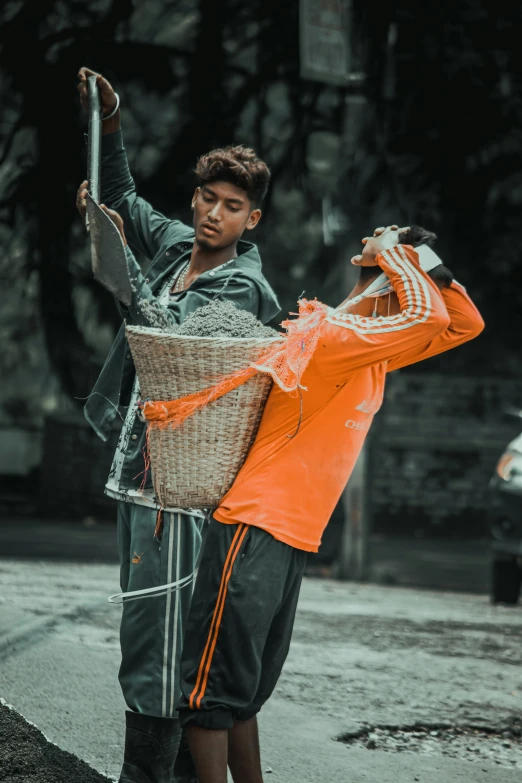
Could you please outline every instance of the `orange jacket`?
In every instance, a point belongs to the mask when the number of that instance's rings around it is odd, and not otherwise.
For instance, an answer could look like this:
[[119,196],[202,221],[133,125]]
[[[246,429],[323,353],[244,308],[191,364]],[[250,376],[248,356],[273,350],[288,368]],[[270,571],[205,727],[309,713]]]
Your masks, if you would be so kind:
[[[455,283],[442,293],[419,265],[417,253],[412,247],[399,245],[379,256],[378,263],[391,280],[397,299],[389,303],[391,315],[373,317],[361,311],[375,307],[375,300],[362,300],[353,312],[348,303],[338,309],[330,309],[321,329],[319,341],[302,379],[303,391],[288,394],[274,384],[269,397],[255,442],[233,485],[213,515],[224,524],[245,523],[263,528],[276,538],[298,549],[317,552],[323,531],[349,478],[375,414],[382,403],[386,373],[449,349],[477,335],[483,329],[483,321],[462,287]],[[381,301],[376,312],[383,310]]]

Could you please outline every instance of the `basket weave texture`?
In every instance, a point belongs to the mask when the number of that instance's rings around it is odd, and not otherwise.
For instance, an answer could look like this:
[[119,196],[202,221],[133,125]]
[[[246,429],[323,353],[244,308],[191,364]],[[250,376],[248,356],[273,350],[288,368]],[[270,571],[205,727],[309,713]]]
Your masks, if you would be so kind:
[[[260,372],[244,384],[198,410],[175,429],[150,427],[149,448],[155,490],[162,507],[197,508],[215,508],[230,488],[248,453],[255,437],[272,383],[271,376]],[[133,357],[143,400],[174,400],[212,386],[224,377],[247,367],[280,342],[281,338],[268,339],[242,338],[209,338],[171,334],[155,328],[127,326],[126,333]]]

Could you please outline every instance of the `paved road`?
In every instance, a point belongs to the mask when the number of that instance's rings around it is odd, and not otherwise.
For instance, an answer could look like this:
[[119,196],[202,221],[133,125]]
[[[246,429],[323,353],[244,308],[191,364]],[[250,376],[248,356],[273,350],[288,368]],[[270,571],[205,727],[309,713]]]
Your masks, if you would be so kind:
[[[522,765],[520,702],[522,694],[521,657],[522,609],[490,608],[484,596],[433,592],[384,586],[350,584],[308,579],[304,583],[291,651],[279,687],[261,715],[263,760],[269,783],[408,783],[415,780],[424,783],[513,783],[520,780]],[[119,610],[105,601],[108,595],[118,590],[116,565],[0,559],[0,695],[36,724],[53,742],[81,757],[104,774],[117,776],[123,745],[122,719],[124,707],[117,683]]]

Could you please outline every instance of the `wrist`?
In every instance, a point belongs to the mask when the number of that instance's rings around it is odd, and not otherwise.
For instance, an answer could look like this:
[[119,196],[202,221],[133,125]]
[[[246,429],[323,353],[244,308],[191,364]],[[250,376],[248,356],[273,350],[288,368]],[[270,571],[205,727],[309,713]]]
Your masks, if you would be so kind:
[[102,136],[108,135],[116,132],[121,129],[121,121],[120,110],[118,110],[114,116],[102,122]]
[[386,231],[379,235],[366,239],[363,251],[362,252],[362,258],[365,265],[379,265],[379,259],[382,255],[383,252],[388,251],[395,247],[398,243],[398,236],[396,232],[390,232]]
[[374,253],[372,266],[375,268],[382,266],[383,263],[388,264],[383,254],[385,253],[389,253],[397,247],[397,245],[391,245],[381,249]]
[[[386,270],[389,270],[390,266],[389,262],[386,258],[384,254],[388,254],[388,258],[391,258],[392,263],[396,259],[400,245],[401,244],[397,244],[389,247],[384,248],[377,254],[376,259],[376,265],[382,267],[386,267]],[[411,260],[408,255],[407,260],[409,261]]]

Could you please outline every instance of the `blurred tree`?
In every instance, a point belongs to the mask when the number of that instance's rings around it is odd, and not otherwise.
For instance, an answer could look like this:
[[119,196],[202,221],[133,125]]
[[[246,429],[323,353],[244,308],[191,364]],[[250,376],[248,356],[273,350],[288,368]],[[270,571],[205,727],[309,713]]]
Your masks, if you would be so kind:
[[[9,251],[2,259],[2,277],[6,280],[15,264],[19,278],[37,272],[40,319],[50,364],[69,398],[86,396],[116,327],[117,316],[109,296],[91,280],[85,234],[74,208],[75,192],[85,170],[84,125],[75,94],[75,73],[85,63],[112,78],[122,96],[125,136],[140,192],[166,212],[188,219],[191,190],[194,186],[192,171],[198,155],[212,147],[234,141],[258,144],[273,164],[275,184],[283,175],[292,176],[302,165],[302,146],[316,109],[317,85],[299,85],[296,7],[257,1],[247,6],[233,0],[184,0],[168,2],[150,0],[145,6],[126,0],[102,0],[69,4],[56,0],[6,2],[0,11],[1,82],[0,89],[3,104],[0,182],[0,220],[8,248],[17,242],[17,261]],[[286,257],[274,283],[286,279]],[[286,248],[271,265],[276,268]],[[304,211],[304,197],[299,204],[300,216]],[[31,48],[20,45],[30,38]]]
[[484,0],[460,0],[448,6],[431,1],[420,6],[411,0],[401,0],[385,9],[374,0],[355,1],[360,62],[367,75],[368,114],[364,142],[365,150],[353,170],[356,196],[367,219],[373,203],[379,205],[374,218],[383,213],[395,222],[424,224],[440,234],[439,250],[460,281],[469,287],[489,326],[482,337],[460,350],[418,366],[420,370],[457,369],[463,372],[520,375],[518,339],[522,309],[522,265],[519,223],[522,183],[518,164],[522,150],[521,116],[522,102],[522,57],[517,42],[522,26],[522,16],[505,0],[492,5]]
[[[518,373],[518,337],[522,295],[518,211],[522,196],[522,178],[517,172],[522,143],[520,130],[521,74],[518,38],[522,23],[505,0],[492,7],[484,0],[458,0],[448,8],[429,0],[421,8],[411,0],[401,0],[386,9],[375,0],[353,0],[355,68],[367,74],[363,89],[345,90],[299,79],[298,3],[275,0],[150,0],[142,5],[131,0],[6,0],[0,9],[0,236],[2,240],[0,279],[11,300],[0,322],[6,348],[0,360],[0,372],[14,376],[17,362],[41,374],[50,389],[55,376],[69,399],[87,395],[118,323],[112,300],[91,278],[85,232],[74,210],[75,191],[85,172],[84,119],[78,107],[74,76],[82,63],[101,71],[114,82],[122,98],[125,139],[140,193],[166,212],[188,220],[196,156],[216,145],[241,142],[254,145],[273,167],[273,182],[257,236],[269,278],[280,294],[284,310],[292,309],[304,287],[308,296],[337,297],[354,239],[386,220],[421,222],[439,232],[441,252],[472,291],[491,326],[480,340],[444,359],[440,366],[457,366],[462,371]],[[322,200],[314,179],[310,142],[320,132],[341,137],[335,197],[346,215],[346,233],[337,247],[323,245]],[[42,364],[35,332],[41,327],[50,369]],[[18,381],[17,395],[41,395],[41,390]]]

